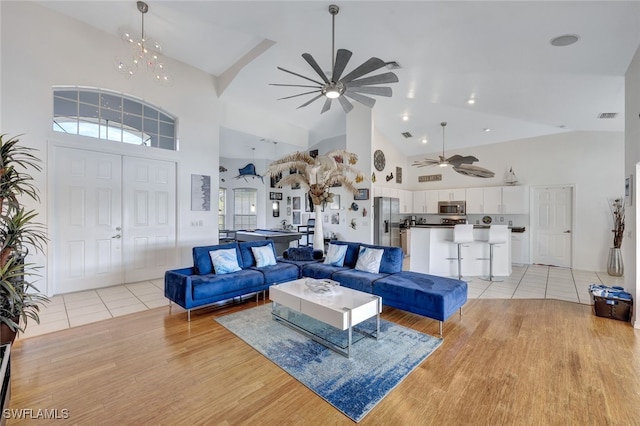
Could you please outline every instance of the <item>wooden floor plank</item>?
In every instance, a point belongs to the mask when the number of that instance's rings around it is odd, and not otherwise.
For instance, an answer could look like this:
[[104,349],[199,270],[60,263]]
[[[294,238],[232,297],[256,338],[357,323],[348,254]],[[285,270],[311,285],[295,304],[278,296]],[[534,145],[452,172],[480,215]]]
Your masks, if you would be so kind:
[[[159,308],[18,341],[12,352],[12,409],[68,409],[70,417],[66,424],[229,424],[346,424],[354,423],[215,321],[215,317],[256,306],[255,300],[236,305],[195,311],[189,324],[185,313]],[[444,323],[444,343],[361,421],[362,425],[393,424],[563,425],[572,424],[625,425],[640,424],[640,334],[627,323],[596,317],[589,306],[553,300],[498,300],[478,299],[467,302],[461,318],[457,313]],[[432,335],[437,335],[438,322],[385,306],[383,318]],[[28,424],[32,421],[12,419],[10,425]]]

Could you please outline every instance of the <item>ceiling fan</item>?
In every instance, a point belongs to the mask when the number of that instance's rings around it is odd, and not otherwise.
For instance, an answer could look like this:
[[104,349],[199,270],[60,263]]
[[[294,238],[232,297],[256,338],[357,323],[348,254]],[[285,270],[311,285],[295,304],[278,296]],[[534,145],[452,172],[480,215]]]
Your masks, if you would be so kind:
[[388,87],[371,87],[375,85],[399,82],[395,73],[389,72],[362,78],[363,76],[381,68],[385,67],[386,63],[378,58],[372,57],[346,75],[342,76],[353,53],[346,49],[339,49],[335,54],[335,18],[340,8],[336,5],[330,5],[328,10],[332,17],[332,69],[330,78],[325,74],[316,61],[308,52],[301,55],[319,76],[321,81],[294,72],[280,67],[276,67],[280,70],[312,82],[318,86],[287,84],[269,84],[275,86],[310,88],[316,89],[299,94],[280,98],[278,100],[287,99],[317,93],[319,94],[297,108],[302,108],[325,96],[325,102],[321,110],[322,114],[330,109],[333,99],[337,99],[345,112],[350,112],[353,108],[353,104],[345,97],[348,97],[369,107],[373,107],[376,101],[375,99],[364,95],[371,95],[392,97],[392,89]]
[[443,144],[442,153],[437,160],[435,159],[426,159],[418,161],[414,161],[413,166],[421,167],[432,166],[446,167],[450,166],[458,173],[473,177],[488,178],[493,177],[496,173],[478,166],[474,166],[473,163],[479,161],[475,156],[466,156],[454,155],[448,158],[445,157],[445,128],[448,122],[441,122],[443,137]]

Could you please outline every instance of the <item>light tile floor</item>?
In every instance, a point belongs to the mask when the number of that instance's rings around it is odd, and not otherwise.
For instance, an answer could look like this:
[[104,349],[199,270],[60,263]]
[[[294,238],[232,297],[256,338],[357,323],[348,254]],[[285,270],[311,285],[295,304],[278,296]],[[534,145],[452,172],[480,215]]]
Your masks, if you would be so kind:
[[[168,306],[169,302],[164,296],[164,280],[161,278],[153,280],[55,296],[51,300],[40,312],[40,324],[31,321],[26,330],[19,338],[26,338],[132,313],[163,306]],[[587,287],[593,283],[609,285],[624,285],[623,278],[612,277],[604,273],[534,265],[514,266],[509,277],[499,277],[503,282],[488,282],[476,277],[464,278],[468,283],[468,299],[556,299],[585,304],[591,304],[591,298]]]

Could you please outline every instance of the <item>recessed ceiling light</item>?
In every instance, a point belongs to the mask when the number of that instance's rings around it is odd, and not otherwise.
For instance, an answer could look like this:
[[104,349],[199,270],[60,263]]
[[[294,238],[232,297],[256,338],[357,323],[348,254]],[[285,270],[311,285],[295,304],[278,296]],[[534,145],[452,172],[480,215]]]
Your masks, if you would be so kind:
[[405,114],[405,115],[402,116],[402,120],[404,121],[408,121],[409,120],[409,116]]
[[492,130],[489,128],[484,128],[483,130],[486,132],[490,132]]
[[428,142],[427,138],[423,138],[422,141],[423,144],[426,144]]
[[472,98],[468,100],[467,103],[471,105],[475,104],[475,99]]
[[578,35],[572,34],[566,34],[568,35],[563,35],[553,38],[550,42],[553,46],[560,47],[568,46],[573,44],[577,42],[580,38]]

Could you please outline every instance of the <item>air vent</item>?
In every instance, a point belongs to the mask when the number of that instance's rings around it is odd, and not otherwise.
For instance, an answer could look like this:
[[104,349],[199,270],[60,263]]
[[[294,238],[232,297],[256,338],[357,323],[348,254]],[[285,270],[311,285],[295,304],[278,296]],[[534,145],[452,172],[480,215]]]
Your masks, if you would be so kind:
[[612,119],[617,117],[618,113],[611,112],[609,113],[600,113],[598,116],[599,119]]
[[395,61],[391,61],[385,63],[386,68],[391,70],[400,69],[401,67],[399,63]]
[[409,132],[403,132],[402,135],[403,136],[406,138],[410,138],[413,137],[411,133]]

